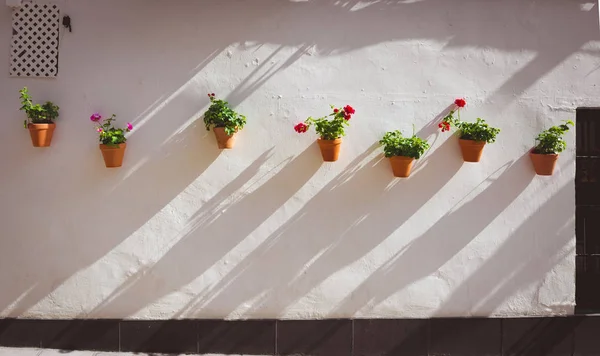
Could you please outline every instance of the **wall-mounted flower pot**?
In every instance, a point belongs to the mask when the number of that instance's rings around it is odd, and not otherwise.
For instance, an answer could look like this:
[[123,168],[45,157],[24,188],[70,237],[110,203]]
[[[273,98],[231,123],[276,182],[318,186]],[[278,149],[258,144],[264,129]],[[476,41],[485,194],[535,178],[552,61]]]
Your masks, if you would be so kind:
[[401,156],[394,156],[389,158],[393,173],[395,177],[405,178],[409,177],[411,172],[413,163],[415,159],[411,157]]
[[532,149],[530,152],[530,157],[534,167],[534,169],[537,175],[549,176],[553,174],[559,154],[535,154]]
[[322,157],[325,162],[333,162],[338,160],[341,147],[342,139],[340,138],[333,140],[324,140],[320,138],[317,140],[319,147],[321,151]]
[[227,134],[224,127],[214,127],[213,130],[215,134],[219,149],[231,149],[234,147],[235,141],[235,133],[231,135]]
[[485,141],[475,141],[471,140],[459,139],[459,143],[464,162],[480,162],[484,147],[486,143]]
[[36,147],[50,147],[52,138],[54,130],[56,125],[54,123],[40,124],[35,124],[29,123],[28,126],[33,146]]
[[124,156],[126,148],[126,143],[115,145],[106,145],[100,144],[99,146],[101,151],[107,168],[114,168],[122,166]]

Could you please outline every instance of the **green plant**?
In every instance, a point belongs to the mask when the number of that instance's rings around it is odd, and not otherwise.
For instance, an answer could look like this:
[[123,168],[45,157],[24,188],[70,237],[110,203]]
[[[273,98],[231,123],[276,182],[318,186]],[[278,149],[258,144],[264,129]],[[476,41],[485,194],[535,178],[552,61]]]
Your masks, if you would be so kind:
[[384,151],[385,157],[401,156],[410,157],[418,160],[430,146],[428,142],[414,134],[414,127],[412,137],[403,137],[402,133],[399,130],[387,132],[379,142],[380,144],[384,146]]
[[557,154],[565,150],[567,146],[566,142],[563,138],[563,136],[569,129],[569,125],[573,126],[574,122],[570,120],[565,120],[563,124],[557,126],[553,126],[548,129],[543,131],[537,136],[536,141],[536,145],[534,149],[534,153],[539,154]]
[[29,95],[28,88],[25,87],[19,91],[20,94],[21,106],[20,110],[26,113],[27,118],[24,122],[24,126],[26,129],[29,123],[38,124],[54,123],[52,122],[59,117],[59,107],[48,101],[42,105],[38,104],[33,104],[31,96]]
[[[331,105],[333,112],[326,116],[319,118],[308,117],[305,121],[294,126],[294,130],[299,133],[303,133],[307,132],[310,126],[314,124],[315,126],[315,130],[322,140],[334,140],[346,135],[344,130],[345,126],[349,126],[349,121],[355,112],[355,110],[349,104],[340,110]],[[330,121],[329,117],[333,117]]]
[[126,142],[127,138],[125,137],[125,133],[130,132],[133,128],[132,124],[128,123],[126,129],[117,128],[113,126],[113,121],[115,121],[116,115],[112,114],[109,118],[102,120],[102,116],[98,113],[94,113],[90,118],[91,121],[97,124],[96,129],[99,135],[99,142],[104,145],[115,146]]
[[466,140],[478,141],[482,141],[488,143],[492,143],[496,141],[496,137],[499,133],[500,129],[489,126],[483,119],[477,117],[476,122],[458,122],[454,125],[460,130],[460,138]]
[[224,128],[227,135],[232,135],[237,131],[242,129],[246,123],[246,117],[229,108],[228,102],[215,98],[215,94],[213,93],[208,95],[212,104],[211,105],[204,115],[204,121],[207,131],[212,127],[220,127]]
[[460,109],[466,105],[466,101],[463,99],[456,99],[455,103],[458,107],[456,111],[458,118],[454,117],[455,110],[451,110],[438,126],[441,128],[442,132],[450,130],[450,126],[456,127],[459,131],[460,139],[476,141],[482,141],[488,143],[492,143],[496,141],[496,136],[500,133],[500,129],[489,126],[483,119],[477,118],[475,122],[465,122],[460,120]]

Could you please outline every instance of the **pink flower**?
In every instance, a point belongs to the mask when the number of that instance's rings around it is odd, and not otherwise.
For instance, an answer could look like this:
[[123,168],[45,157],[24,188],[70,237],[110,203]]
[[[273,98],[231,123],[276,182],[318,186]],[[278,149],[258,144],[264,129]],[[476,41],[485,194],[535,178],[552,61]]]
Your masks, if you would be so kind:
[[103,129],[99,127],[98,127],[96,131],[99,133],[102,133],[103,131]]
[[127,123],[127,130],[131,131],[133,129],[133,125],[131,123]]
[[307,132],[308,128],[308,126],[307,125],[303,123],[300,123],[294,126],[294,130],[298,133],[303,133]]
[[101,120],[102,116],[98,113],[93,113],[95,114],[91,115],[90,120],[94,122],[99,122],[97,121]]

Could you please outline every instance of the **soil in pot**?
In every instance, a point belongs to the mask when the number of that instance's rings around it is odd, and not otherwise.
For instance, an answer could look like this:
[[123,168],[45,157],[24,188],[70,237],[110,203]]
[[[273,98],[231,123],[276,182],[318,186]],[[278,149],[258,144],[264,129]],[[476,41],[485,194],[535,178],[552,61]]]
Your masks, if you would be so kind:
[[122,166],[124,156],[126,148],[126,143],[115,145],[106,145],[100,144],[99,146],[101,151],[107,168],[114,168]]
[[219,149],[231,149],[234,147],[235,141],[235,133],[232,135],[228,135],[226,132],[224,127],[214,127],[213,130],[215,134]]
[[411,172],[413,163],[415,159],[411,157],[401,156],[388,157],[390,162],[394,176],[397,177],[405,178],[409,177]]
[[50,147],[52,139],[54,130],[56,125],[54,123],[42,124],[35,124],[29,123],[28,126],[33,146],[36,147]]
[[535,171],[537,175],[549,176],[553,174],[559,154],[538,154],[531,150],[530,153],[530,157],[532,161]]
[[325,162],[333,162],[338,160],[341,147],[342,139],[340,138],[333,140],[324,140],[320,138],[317,140],[319,147],[321,151],[322,157]]
[[471,140],[459,139],[459,143],[464,161],[467,162],[480,162],[484,147],[486,143],[485,141],[475,141]]

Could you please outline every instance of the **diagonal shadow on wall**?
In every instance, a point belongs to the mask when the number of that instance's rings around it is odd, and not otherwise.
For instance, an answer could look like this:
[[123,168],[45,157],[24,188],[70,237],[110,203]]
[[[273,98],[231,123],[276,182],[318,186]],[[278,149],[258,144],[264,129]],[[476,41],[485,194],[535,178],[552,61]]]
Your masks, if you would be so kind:
[[[210,202],[191,218],[182,236],[159,261],[146,270],[141,270],[135,277],[130,279],[99,307],[91,314],[96,315],[131,315],[151,303],[166,295],[179,290],[202,275],[232,249],[251,234],[257,227],[300,189],[320,167],[320,163],[315,157],[314,147],[310,147],[296,157],[287,159],[279,164],[284,167],[259,187],[250,192],[246,192],[240,197],[232,202]],[[238,178],[227,187],[217,200],[223,199],[242,187],[244,183],[258,172],[266,157],[263,157],[241,175],[242,179]]]
[[[457,253],[465,247],[487,227],[529,185],[534,176],[527,165],[528,156],[523,156],[514,163],[507,165],[498,177],[490,177],[491,184],[472,199],[440,219],[421,236],[417,237],[390,260],[372,274],[341,303],[337,306],[336,311],[342,311],[352,314],[374,307],[399,291],[422,279],[436,274],[441,267]],[[455,233],[451,239],[448,235],[448,231],[461,231],[460,235]]]
[[[571,256],[574,248],[574,223],[572,206],[564,203],[574,196],[573,186],[569,184],[564,186],[510,234],[506,241],[475,271],[456,288],[437,310],[436,315],[442,316],[455,315],[458,311],[476,316],[489,316],[502,304],[507,302],[522,289],[534,287],[539,291],[544,288],[545,278],[548,272],[567,257]],[[541,296],[538,302],[546,308],[554,309],[555,313],[567,312],[573,307],[567,304],[563,305],[545,305]],[[531,310],[533,315],[541,312]]]
[[[487,104],[495,107],[509,102],[523,93],[590,40],[597,39],[595,13],[581,13],[580,1],[537,4],[516,0],[474,3],[465,8],[459,0],[430,0],[415,2],[387,1],[364,4],[354,1],[342,3],[332,0],[315,0],[304,2],[265,0],[254,2],[205,3],[188,0],[170,4],[172,11],[166,12],[160,2],[131,1],[125,6],[118,1],[98,2],[87,0],[80,3],[94,17],[73,35],[97,39],[86,48],[65,47],[60,62],[77,68],[69,80],[72,88],[87,88],[71,94],[76,103],[65,120],[51,153],[35,155],[29,150],[15,150],[12,160],[21,162],[31,184],[41,176],[55,185],[50,190],[23,189],[19,170],[3,173],[2,201],[29,201],[33,203],[4,209],[2,219],[4,239],[0,239],[0,259],[7,265],[24,267],[19,269],[1,269],[0,280],[6,291],[0,295],[0,310],[11,310],[10,315],[18,316],[54,291],[74,274],[99,260],[147,222],[205,171],[218,156],[211,137],[204,135],[201,125],[187,125],[208,102],[187,84],[193,79],[202,84],[210,84],[203,75],[206,68],[229,46],[248,42],[300,48],[280,69],[286,69],[313,45],[318,56],[336,56],[384,42],[421,39],[446,42],[443,51],[474,47],[536,52],[536,58],[511,77],[488,98]],[[132,135],[126,161],[127,171],[109,173],[104,171],[92,131],[81,150],[73,150],[70,142],[59,137],[81,137],[80,133],[90,129],[88,121],[77,118],[92,109],[90,105],[98,105],[107,110],[117,107],[124,108],[119,118],[138,117],[139,129]],[[267,65],[261,68],[265,75],[254,74],[229,96],[234,104],[240,103],[277,73]],[[306,248],[318,251],[354,235],[333,224],[333,241],[315,243]],[[362,230],[359,219],[369,218],[363,206],[355,206],[344,219]],[[98,36],[93,32],[103,27],[105,18],[111,18],[111,29],[106,36]],[[110,220],[113,226],[109,232],[97,228],[99,218]],[[0,141],[12,148],[14,142],[9,131]],[[530,14],[526,23],[520,23],[514,12]],[[102,48],[116,56],[99,56],[96,48]],[[434,79],[435,73],[420,73],[423,80]],[[206,28],[219,28],[219,35],[206,34]],[[89,83],[119,83],[118,90],[114,87]],[[386,79],[375,74],[369,79],[375,82]],[[344,17],[344,21],[331,25],[331,19]],[[381,163],[373,162],[375,170],[382,172]],[[56,210],[55,205],[70,205],[64,210]],[[359,23],[372,24],[367,32]],[[559,20],[551,14],[561,9]],[[324,221],[321,213],[313,221]],[[261,288],[250,287],[252,295]],[[351,73],[342,73],[340,77],[351,77]],[[307,257],[299,255],[297,264]],[[361,178],[365,186],[369,187],[366,178]],[[340,266],[328,266],[331,272]],[[354,87],[349,86],[342,89],[352,91]],[[318,237],[321,230],[314,228]]]
[[[443,145],[427,159],[422,168],[406,181],[395,181],[390,172],[389,163],[380,157],[370,158],[377,146],[374,145],[350,164],[344,171],[327,185],[300,210],[272,234],[217,284],[186,308],[188,316],[200,316],[207,310],[227,315],[234,312],[243,305],[249,306],[243,313],[244,317],[257,317],[266,313],[273,315],[281,314],[292,304],[301,298],[333,274],[364,256],[405,222],[443,186],[462,165],[462,161]],[[411,199],[414,204],[397,204],[405,199]],[[432,170],[443,172],[443,174],[432,174]],[[339,207],[344,207],[342,214]]]

